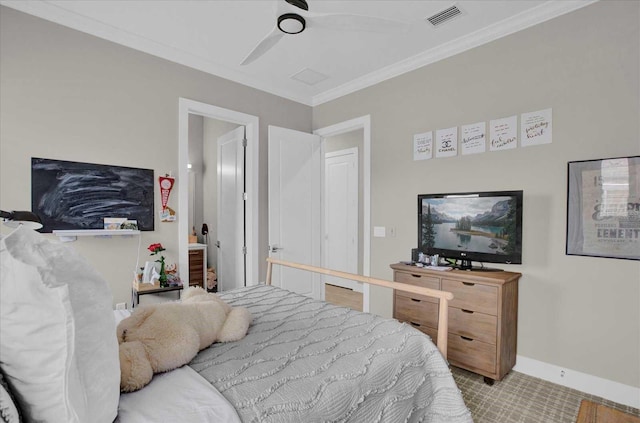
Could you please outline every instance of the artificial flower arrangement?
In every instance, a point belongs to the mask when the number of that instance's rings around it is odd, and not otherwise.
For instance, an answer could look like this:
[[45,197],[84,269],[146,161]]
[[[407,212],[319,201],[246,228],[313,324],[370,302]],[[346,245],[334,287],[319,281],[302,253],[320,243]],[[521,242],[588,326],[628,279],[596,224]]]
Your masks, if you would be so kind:
[[160,253],[165,250],[161,243],[157,243],[149,245],[148,250],[151,251],[151,255],[158,255],[161,257],[155,261],[160,263],[161,266],[159,274],[159,279],[160,287],[163,288],[168,286],[166,270],[165,269],[165,258]]

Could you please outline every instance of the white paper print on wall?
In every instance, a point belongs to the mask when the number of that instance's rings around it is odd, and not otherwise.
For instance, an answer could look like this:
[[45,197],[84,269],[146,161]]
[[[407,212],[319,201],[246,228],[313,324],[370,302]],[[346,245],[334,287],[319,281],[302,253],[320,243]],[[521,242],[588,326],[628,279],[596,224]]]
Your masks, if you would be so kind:
[[433,150],[433,135],[432,130],[428,132],[419,134],[414,134],[413,145],[414,146],[413,153],[413,160],[424,160],[432,158]]
[[451,157],[457,155],[457,140],[458,130],[457,126],[452,128],[442,129],[436,131],[436,157]]
[[490,151],[496,151],[517,148],[517,115],[513,116],[490,121]]
[[473,124],[465,125],[461,126],[461,155],[482,153],[486,151],[486,122],[480,122]]
[[544,110],[521,114],[521,146],[528,146],[544,144],[548,144],[552,142],[552,109],[550,108]]

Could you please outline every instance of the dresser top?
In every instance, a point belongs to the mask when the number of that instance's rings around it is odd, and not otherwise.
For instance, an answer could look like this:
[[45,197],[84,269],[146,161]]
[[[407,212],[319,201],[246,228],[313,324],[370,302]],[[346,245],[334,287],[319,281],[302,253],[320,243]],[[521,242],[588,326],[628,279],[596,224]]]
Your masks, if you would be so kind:
[[389,266],[396,271],[406,272],[407,273],[425,275],[446,279],[470,280],[481,281],[497,284],[501,284],[515,280],[517,280],[521,277],[521,273],[503,271],[453,270],[448,271],[436,270],[432,270],[427,267],[421,267],[399,263],[396,263]]

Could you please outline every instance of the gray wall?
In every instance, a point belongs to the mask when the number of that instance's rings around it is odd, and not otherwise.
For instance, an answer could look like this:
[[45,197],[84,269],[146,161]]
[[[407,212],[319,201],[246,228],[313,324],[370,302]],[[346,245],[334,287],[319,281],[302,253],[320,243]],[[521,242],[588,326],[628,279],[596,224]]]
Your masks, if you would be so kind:
[[[30,157],[39,157],[155,169],[156,176],[178,171],[178,98],[183,97],[260,117],[259,205],[263,212],[267,208],[267,125],[275,125],[309,132],[311,128],[311,108],[285,99],[164,60],[0,6],[0,205],[3,209],[30,210]],[[167,248],[165,256],[168,262],[176,262],[178,257],[178,224],[156,222],[156,231],[142,233],[140,250],[136,238],[116,237],[109,239],[81,238],[72,245],[110,282],[115,302],[126,302],[130,297],[130,287],[138,253],[142,262],[149,258],[146,246],[159,241]],[[266,273],[267,239],[267,213],[261,212],[259,216],[260,232],[259,236],[261,275]],[[177,210],[179,191],[174,188],[168,205]],[[160,201],[160,192],[156,189],[156,217]]]
[[[372,225],[397,227],[396,238],[372,238],[371,274],[378,277],[392,278],[391,263],[410,258],[410,249],[416,246],[416,194],[427,193],[524,189],[523,265],[501,266],[507,270],[521,272],[517,354],[640,388],[640,261],[565,256],[566,178],[568,161],[640,154],[640,65],[640,2],[605,1],[593,5],[314,108],[313,128],[320,128],[370,113],[372,122]],[[553,144],[511,150],[422,161],[412,161],[412,134],[504,117],[553,107]],[[372,311],[391,316],[392,298],[388,290],[375,289],[371,299]]]

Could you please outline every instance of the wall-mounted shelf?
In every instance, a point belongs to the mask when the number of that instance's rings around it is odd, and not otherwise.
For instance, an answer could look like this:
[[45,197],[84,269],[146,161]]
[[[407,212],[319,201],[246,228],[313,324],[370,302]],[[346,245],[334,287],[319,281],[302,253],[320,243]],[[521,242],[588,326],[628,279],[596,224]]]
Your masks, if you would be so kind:
[[118,229],[114,230],[96,229],[88,229],[86,230],[52,230],[53,234],[58,237],[61,242],[67,242],[76,241],[78,236],[110,237],[113,236],[132,236],[141,234],[139,230],[132,230]]

